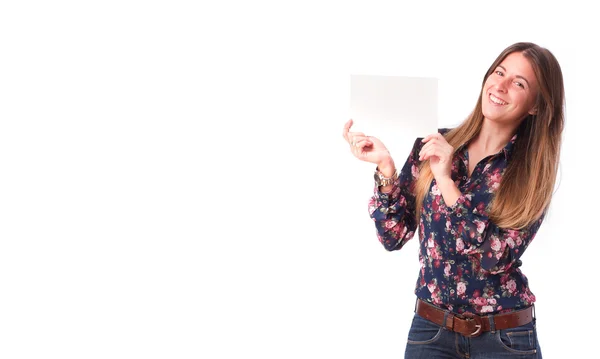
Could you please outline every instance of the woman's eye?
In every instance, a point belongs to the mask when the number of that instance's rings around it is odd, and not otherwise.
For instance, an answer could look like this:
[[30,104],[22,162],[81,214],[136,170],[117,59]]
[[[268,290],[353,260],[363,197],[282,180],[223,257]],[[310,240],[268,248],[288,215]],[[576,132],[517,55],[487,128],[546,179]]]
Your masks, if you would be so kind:
[[503,76],[503,73],[499,70],[498,69],[495,73],[499,76]]
[[515,82],[516,85],[522,88],[524,88],[524,85],[520,82]]

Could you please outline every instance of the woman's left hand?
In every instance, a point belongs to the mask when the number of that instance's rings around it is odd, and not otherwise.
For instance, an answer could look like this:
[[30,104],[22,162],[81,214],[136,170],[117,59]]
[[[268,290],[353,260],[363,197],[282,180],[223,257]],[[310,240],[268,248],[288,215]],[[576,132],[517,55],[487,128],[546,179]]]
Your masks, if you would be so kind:
[[454,149],[439,132],[429,135],[422,140],[425,144],[419,154],[419,160],[424,161],[430,159],[430,166],[435,179],[439,182],[443,179],[451,178],[452,158],[454,151]]

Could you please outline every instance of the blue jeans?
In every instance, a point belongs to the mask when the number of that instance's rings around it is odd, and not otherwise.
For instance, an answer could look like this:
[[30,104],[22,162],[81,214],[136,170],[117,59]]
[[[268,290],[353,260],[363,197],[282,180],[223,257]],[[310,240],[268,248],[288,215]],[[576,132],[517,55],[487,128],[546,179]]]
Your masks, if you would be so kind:
[[538,341],[535,326],[535,320],[523,326],[502,330],[497,330],[483,333],[477,337],[466,337],[442,327],[415,314],[409,333],[405,354],[405,359],[447,359],[494,359],[503,358],[524,359],[543,358]]

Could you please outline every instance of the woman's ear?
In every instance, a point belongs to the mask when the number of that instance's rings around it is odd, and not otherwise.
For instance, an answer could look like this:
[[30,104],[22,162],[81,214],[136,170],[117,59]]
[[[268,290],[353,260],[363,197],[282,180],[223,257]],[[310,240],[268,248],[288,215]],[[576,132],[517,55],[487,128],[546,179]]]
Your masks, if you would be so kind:
[[528,113],[531,115],[536,115],[537,113],[537,106],[536,106],[532,108]]

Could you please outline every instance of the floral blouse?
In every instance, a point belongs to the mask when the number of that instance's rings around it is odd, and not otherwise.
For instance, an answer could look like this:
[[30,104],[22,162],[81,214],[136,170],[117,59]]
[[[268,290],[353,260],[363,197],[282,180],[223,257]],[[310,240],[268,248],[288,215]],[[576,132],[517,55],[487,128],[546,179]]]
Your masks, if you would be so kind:
[[[418,298],[442,308],[459,313],[466,311],[481,314],[507,312],[529,306],[535,301],[535,297],[530,290],[527,279],[519,268],[521,264],[520,257],[533,239],[543,220],[544,214],[532,224],[522,230],[499,228],[489,220],[487,212],[489,203],[498,187],[508,163],[516,138],[516,134],[500,152],[482,159],[469,178],[467,145],[462,145],[454,155],[451,173],[452,178],[462,194],[454,205],[447,207],[434,179],[429,192],[424,201],[420,215],[419,238],[419,254],[420,270],[415,291]],[[388,251],[399,250],[413,237],[416,229],[415,212],[415,198],[412,189],[419,174],[419,153],[424,143],[418,138],[390,193],[381,193],[377,185],[368,205],[369,213],[375,224],[378,239]],[[445,134],[449,129],[439,129],[440,133]]]

